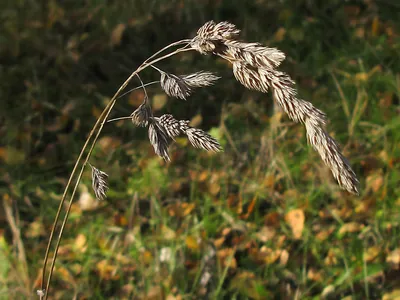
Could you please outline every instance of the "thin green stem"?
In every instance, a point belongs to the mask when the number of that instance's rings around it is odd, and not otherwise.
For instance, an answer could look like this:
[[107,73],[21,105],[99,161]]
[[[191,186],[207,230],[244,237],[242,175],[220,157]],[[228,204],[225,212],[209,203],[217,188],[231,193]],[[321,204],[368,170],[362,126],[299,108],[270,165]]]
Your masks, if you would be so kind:
[[[65,201],[67,193],[78,166],[82,159],[83,155],[86,150],[87,146],[97,127],[101,124],[93,141],[90,149],[82,166],[72,193],[70,198],[69,205],[62,224],[59,235],[47,282],[45,292],[45,299],[47,299],[58,250],[67,220],[68,220],[70,210],[76,191],[81,179],[85,166],[88,161],[104,125],[104,124],[116,102],[118,96],[126,87],[135,75],[136,75],[141,71],[154,63],[162,60],[181,52],[191,51],[195,49],[183,47],[161,57],[157,58],[150,62],[147,62],[154,56],[175,44],[176,45],[184,42],[180,41],[163,48],[144,62],[138,69],[131,74],[128,78],[120,87],[114,95],[103,111],[93,127],[79,155],[69,179],[64,191],[53,225],[50,235],[50,237],[46,251],[42,273],[42,277],[41,290],[43,290],[44,284],[45,272],[49,254],[49,250],[53,239],[55,230],[61,211],[63,205]],[[43,295],[39,298],[42,299]]]

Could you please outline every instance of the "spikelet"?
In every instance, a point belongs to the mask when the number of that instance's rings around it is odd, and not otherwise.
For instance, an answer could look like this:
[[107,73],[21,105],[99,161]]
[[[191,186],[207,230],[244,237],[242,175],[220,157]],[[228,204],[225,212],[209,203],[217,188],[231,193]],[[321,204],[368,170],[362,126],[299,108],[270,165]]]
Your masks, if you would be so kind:
[[155,119],[158,123],[164,130],[167,134],[172,139],[180,134],[184,134],[187,135],[189,141],[194,147],[203,149],[208,151],[217,152],[221,151],[222,149],[221,145],[219,144],[217,140],[207,133],[200,129],[191,127],[188,125],[189,121],[181,120],[176,120],[171,114],[167,114]]
[[193,88],[205,87],[214,84],[214,82],[220,78],[214,74],[210,72],[201,71],[192,74],[184,75],[180,75],[180,76],[164,72],[161,72],[161,76],[160,83],[162,88],[166,93],[167,95],[185,100],[189,97],[191,93]]
[[224,22],[216,23],[213,21],[209,21],[202,26],[198,31],[196,37],[192,40],[190,44],[192,48],[196,50],[202,54],[207,54],[216,52],[219,46],[223,45],[224,41],[231,39],[237,36],[241,32],[236,27],[236,26],[228,22]]
[[181,134],[180,125],[179,121],[175,119],[172,115],[168,114],[165,114],[160,117],[155,118],[158,122],[164,129],[168,136],[173,139],[177,136]]
[[185,133],[187,136],[190,143],[196,148],[200,148],[209,151],[214,152],[218,152],[222,151],[222,148],[218,141],[209,134],[200,129],[196,128],[190,128],[185,131]]
[[216,80],[220,79],[220,77],[219,77],[214,74],[210,72],[202,71],[191,74],[185,75],[181,77],[186,83],[189,87],[193,88],[197,88],[209,86],[213,85]]
[[236,41],[232,41],[228,40],[223,43],[227,46],[225,54],[233,58],[234,60],[243,61],[256,68],[264,68],[273,69],[279,66],[285,58],[285,54],[279,50],[275,48],[271,48],[265,47],[258,43],[247,43]]
[[97,200],[103,200],[106,198],[106,194],[108,190],[108,175],[104,172],[98,169],[91,165],[90,164],[92,171],[92,186]]
[[235,77],[241,84],[250,89],[251,89],[263,92],[268,92],[270,82],[264,78],[262,73],[260,74],[258,69],[255,69],[247,64],[239,61],[233,62],[233,73]]
[[240,32],[239,28],[238,30],[235,25],[225,21],[217,23],[213,21],[207,21],[203,26],[199,28],[197,32],[197,36],[204,39],[230,39],[236,37]]
[[137,126],[145,127],[148,125],[150,118],[152,115],[151,108],[148,102],[148,101],[147,97],[145,99],[141,105],[130,115],[132,122]]
[[173,74],[168,74],[162,71],[161,76],[160,83],[162,88],[166,93],[167,95],[185,100],[191,93],[191,89],[189,85],[185,82],[185,80],[180,77]]
[[163,127],[159,124],[157,120],[153,119],[153,120],[150,124],[148,129],[148,133],[150,142],[152,145],[156,154],[161,157],[166,161],[170,161],[170,158],[168,152],[169,140],[168,135],[165,131]]

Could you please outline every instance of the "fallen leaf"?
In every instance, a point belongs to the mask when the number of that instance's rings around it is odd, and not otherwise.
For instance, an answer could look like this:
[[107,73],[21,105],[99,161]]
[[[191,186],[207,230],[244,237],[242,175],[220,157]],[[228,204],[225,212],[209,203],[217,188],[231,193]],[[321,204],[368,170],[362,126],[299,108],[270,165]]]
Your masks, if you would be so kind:
[[167,102],[167,96],[164,94],[157,94],[153,96],[152,103],[152,107],[154,111],[156,111],[160,110],[164,107]]
[[263,226],[260,231],[256,233],[256,235],[257,239],[264,243],[270,240],[275,236],[276,232],[276,231],[273,227],[267,226]]
[[45,231],[43,223],[41,219],[37,218],[35,221],[29,224],[28,228],[25,233],[25,236],[29,238],[35,238],[46,235],[45,234]]
[[197,241],[197,239],[192,236],[187,236],[185,240],[186,245],[189,249],[193,250],[197,250],[199,249],[199,245]]
[[327,298],[332,295],[335,291],[335,287],[333,285],[329,285],[325,287],[322,292],[321,295],[322,298]]
[[166,226],[162,226],[161,231],[162,238],[166,240],[172,240],[176,238],[176,234],[173,230]]
[[400,298],[400,289],[394,289],[394,290],[390,292],[383,295],[382,300],[399,300]]
[[350,223],[343,224],[339,230],[339,235],[343,235],[347,233],[351,233],[358,232],[363,228],[364,228],[364,225],[356,222],[348,222]]
[[285,249],[283,249],[280,254],[280,260],[279,262],[281,266],[285,266],[287,264],[289,257],[289,252]]
[[126,28],[126,25],[124,24],[118,24],[113,30],[111,34],[111,37],[110,42],[112,46],[115,46],[120,44],[123,34]]
[[293,235],[294,239],[300,239],[302,235],[302,233],[304,226],[305,218],[303,210],[299,209],[295,209],[288,212],[285,217],[285,220],[291,228]]
[[197,126],[201,125],[202,121],[202,116],[201,114],[197,114],[197,115],[193,117],[190,121],[189,125],[193,127],[199,127]]
[[389,253],[389,254],[386,258],[386,262],[391,265],[392,269],[399,270],[400,270],[400,248],[398,248]]
[[378,173],[376,173],[369,175],[366,179],[366,187],[372,189],[373,192],[377,192],[382,186],[384,182],[384,179],[382,174],[380,170]]
[[78,235],[75,239],[74,245],[74,249],[80,252],[85,252],[87,248],[86,243],[87,243],[87,239],[85,235],[83,234],[78,234]]

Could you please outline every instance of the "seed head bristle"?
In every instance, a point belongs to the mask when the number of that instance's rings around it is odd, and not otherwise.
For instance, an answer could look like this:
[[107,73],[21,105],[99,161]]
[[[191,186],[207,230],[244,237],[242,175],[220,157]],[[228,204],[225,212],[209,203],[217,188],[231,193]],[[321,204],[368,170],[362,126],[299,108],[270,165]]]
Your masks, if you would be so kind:
[[201,71],[192,74],[184,75],[180,75],[180,76],[164,72],[161,72],[161,76],[160,83],[162,88],[166,93],[167,95],[185,100],[189,97],[191,93],[193,88],[205,87],[214,84],[214,82],[220,78],[212,73],[210,72]]
[[177,136],[181,134],[180,126],[179,121],[175,119],[172,115],[168,114],[165,114],[160,117],[158,117],[154,118],[158,121],[158,124],[162,126],[169,137],[173,139]]
[[91,165],[90,164],[92,171],[92,186],[97,200],[103,200],[106,198],[106,194],[108,190],[108,175],[104,172],[98,169]]
[[166,93],[167,95],[185,100],[186,100],[186,98],[190,96],[191,92],[191,90],[190,86],[186,83],[184,79],[180,77],[173,74],[168,74],[162,71],[161,76],[160,83],[162,88]]
[[154,118],[159,126],[163,128],[164,132],[172,139],[181,134],[185,134],[190,142],[194,147],[203,149],[209,151],[218,152],[222,150],[222,148],[216,139],[207,133],[200,129],[191,127],[188,125],[189,121],[183,120],[176,120],[171,114],[167,114],[160,117]]
[[191,74],[185,75],[181,77],[186,83],[189,87],[194,88],[204,87],[213,85],[215,81],[216,81],[221,78],[219,77],[214,74],[210,72],[202,71]]
[[207,21],[203,26],[199,28],[197,32],[197,36],[202,38],[205,39],[230,39],[236,37],[240,32],[239,28],[238,30],[235,25],[225,21],[217,23],[213,21]]
[[184,132],[187,136],[190,143],[196,148],[200,148],[205,150],[214,152],[218,152],[222,151],[222,148],[218,141],[209,134],[200,129],[196,128],[189,128]]
[[169,141],[168,135],[165,130],[158,122],[156,119],[153,119],[149,126],[148,131],[149,138],[150,142],[152,145],[156,154],[161,157],[166,161],[170,161],[170,158],[168,152],[168,148],[170,140]]
[[233,60],[243,61],[254,67],[266,68],[273,69],[279,66],[285,58],[285,54],[279,50],[275,48],[271,48],[263,46],[258,43],[248,43],[232,40],[228,40],[223,43],[227,46],[226,51],[227,55],[233,58]]

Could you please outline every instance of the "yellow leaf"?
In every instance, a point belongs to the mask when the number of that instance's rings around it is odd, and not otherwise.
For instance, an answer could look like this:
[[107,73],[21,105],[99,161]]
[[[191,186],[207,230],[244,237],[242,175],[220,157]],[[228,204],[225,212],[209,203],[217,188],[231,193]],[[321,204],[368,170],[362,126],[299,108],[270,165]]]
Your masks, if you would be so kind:
[[341,227],[338,234],[343,235],[346,233],[350,233],[359,232],[364,226],[365,225],[355,222],[350,222],[341,226]]
[[166,226],[162,226],[161,231],[162,237],[166,240],[172,240],[176,238],[176,234],[173,230]]
[[197,126],[201,125],[202,121],[202,116],[199,114],[198,114],[192,118],[190,122],[190,126],[195,127],[199,127]]
[[25,231],[25,236],[29,238],[34,238],[45,235],[45,230],[41,219],[36,219],[34,222],[30,223],[30,224],[26,232]]
[[392,268],[396,270],[400,270],[400,248],[398,248],[389,253],[389,254],[386,258],[386,262],[390,264]]
[[304,229],[305,216],[303,210],[299,209],[294,209],[287,213],[285,217],[285,220],[291,228],[293,235],[295,239],[300,239],[302,235],[303,227]]
[[190,214],[193,210],[195,207],[195,203],[182,203],[181,207],[182,207],[183,210],[182,215],[182,216],[186,216]]
[[269,226],[263,226],[260,231],[256,233],[256,235],[257,239],[264,243],[270,240],[275,236],[276,232],[276,231],[273,227]]
[[83,234],[79,234],[76,238],[74,244],[74,248],[79,251],[81,252],[85,252],[87,248],[86,243],[87,243],[87,239],[85,235]]
[[153,256],[151,252],[147,250],[143,252],[142,258],[144,263],[149,264],[153,261]]
[[372,36],[377,36],[379,27],[379,21],[377,16],[375,16],[372,23],[371,30]]
[[376,173],[369,175],[366,179],[366,183],[367,187],[371,188],[373,192],[377,192],[382,186],[384,182],[384,180],[383,176],[380,171],[377,173]]
[[382,300],[399,300],[400,298],[400,289],[394,289],[394,290],[390,292],[383,295]]
[[185,242],[187,247],[192,250],[197,250],[199,249],[199,245],[197,241],[194,237],[191,236],[187,236]]
[[289,257],[289,252],[285,249],[283,249],[280,254],[280,262],[279,260],[280,265],[285,266],[287,264]]
[[217,182],[213,182],[208,185],[209,189],[209,192],[213,195],[215,196],[216,195],[219,193],[220,189],[221,188],[219,183]]
[[156,94],[158,95],[154,95],[152,101],[152,107],[154,111],[156,111],[160,110],[164,107],[167,102],[167,96],[164,94]]

